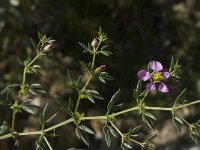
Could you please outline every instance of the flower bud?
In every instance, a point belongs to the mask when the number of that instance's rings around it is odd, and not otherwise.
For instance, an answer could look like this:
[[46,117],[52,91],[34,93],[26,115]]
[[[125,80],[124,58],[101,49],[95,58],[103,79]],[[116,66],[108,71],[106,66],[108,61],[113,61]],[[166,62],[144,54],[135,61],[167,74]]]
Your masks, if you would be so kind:
[[94,49],[95,48],[98,46],[98,39],[96,38],[95,37],[91,43],[91,45]]
[[102,65],[100,66],[95,69],[95,73],[105,72],[103,71],[105,71],[105,67],[107,66],[104,65]]
[[54,44],[52,43],[47,44],[44,48],[43,51],[44,52],[49,52],[53,47],[54,49]]

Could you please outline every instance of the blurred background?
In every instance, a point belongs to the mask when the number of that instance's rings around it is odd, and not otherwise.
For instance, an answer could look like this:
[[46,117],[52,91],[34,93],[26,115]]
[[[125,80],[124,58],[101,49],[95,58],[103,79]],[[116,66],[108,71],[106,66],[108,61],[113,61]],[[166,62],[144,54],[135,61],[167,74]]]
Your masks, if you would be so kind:
[[[115,91],[120,88],[122,91],[120,101],[126,103],[126,107],[130,107],[134,103],[132,92],[137,82],[137,71],[141,68],[145,68],[150,60],[159,60],[167,70],[169,66],[171,57],[178,58],[182,67],[181,81],[176,83],[172,82],[168,83],[171,92],[167,94],[154,93],[148,98],[147,103],[149,105],[169,107],[173,104],[175,97],[185,88],[187,88],[186,100],[190,101],[198,99],[200,95],[200,0],[194,0],[102,0],[98,1],[92,0],[29,0],[0,0],[0,87],[1,91],[8,84],[21,82],[23,68],[17,60],[18,56],[21,60],[34,56],[35,52],[31,46],[30,37],[37,41],[37,31],[52,37],[56,40],[56,47],[53,51],[49,53],[49,61],[44,62],[40,60],[38,62],[43,65],[42,77],[28,76],[29,83],[40,82],[48,92],[48,94],[40,96],[34,98],[34,103],[44,108],[45,103],[50,102],[51,113],[59,112],[54,124],[68,118],[59,109],[54,99],[54,95],[59,95],[66,101],[71,94],[76,98],[76,93],[71,87],[67,79],[67,69],[73,70],[82,75],[82,71],[79,62],[81,60],[89,62],[92,57],[82,53],[82,49],[77,42],[89,43],[95,37],[100,25],[107,34],[109,38],[112,42],[109,48],[114,54],[110,57],[101,56],[97,58],[97,66],[105,63],[108,72],[116,79],[105,84],[95,80],[88,86],[99,91],[105,98],[106,102],[98,102],[94,105],[89,102],[82,103],[80,110],[85,111],[88,116],[97,115],[103,115],[106,111],[106,106],[108,101]],[[90,150],[115,150],[119,149],[119,140],[114,139],[111,148],[107,148],[101,132],[102,122],[95,121],[87,123],[98,135],[91,137],[91,144],[89,148],[84,145],[76,136],[74,132],[74,125],[70,124],[55,130],[60,137],[52,138],[48,138],[51,144],[55,149],[64,150],[70,147],[83,148]],[[157,149],[162,150],[175,150],[179,149],[186,150],[196,146],[187,133],[186,128],[183,127],[180,135],[170,121],[170,113],[151,112],[158,118],[156,125],[158,136],[154,141]],[[24,112],[17,115],[16,129],[21,132],[40,130],[39,125],[38,115],[30,115]],[[15,148],[13,139],[7,139],[0,142],[0,150],[30,150],[35,149],[35,142],[38,136],[26,136],[19,139],[21,142],[19,146]],[[117,125],[124,133],[128,128],[139,124],[143,124],[136,112],[119,118]],[[195,106],[183,109],[182,114],[189,122],[195,122],[200,117],[200,109],[196,109]],[[11,125],[12,110],[7,106],[0,106],[0,125],[5,120]],[[148,128],[144,127],[142,136],[149,132]],[[135,144],[134,149],[140,149]]]

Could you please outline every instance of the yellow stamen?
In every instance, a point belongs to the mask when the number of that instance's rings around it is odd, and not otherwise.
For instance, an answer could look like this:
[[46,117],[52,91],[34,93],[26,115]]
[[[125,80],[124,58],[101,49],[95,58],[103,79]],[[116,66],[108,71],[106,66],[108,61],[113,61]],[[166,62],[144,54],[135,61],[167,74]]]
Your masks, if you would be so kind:
[[162,73],[160,72],[156,73],[154,73],[152,77],[154,82],[161,82],[159,81],[163,80]]

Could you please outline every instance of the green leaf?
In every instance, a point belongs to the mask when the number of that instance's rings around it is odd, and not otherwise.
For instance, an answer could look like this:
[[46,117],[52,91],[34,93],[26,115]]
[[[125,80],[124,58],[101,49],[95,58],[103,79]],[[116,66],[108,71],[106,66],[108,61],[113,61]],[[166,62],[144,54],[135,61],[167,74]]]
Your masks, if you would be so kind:
[[152,135],[148,135],[147,140],[148,138],[149,143],[150,142],[158,135],[156,133]]
[[176,116],[173,118],[181,124],[183,124],[182,120],[180,119],[181,118]]
[[200,137],[199,133],[192,130],[190,132],[190,136],[195,143],[198,143],[198,138]]
[[116,102],[119,98],[121,93],[120,88],[112,97],[110,101],[107,106],[108,111],[110,111],[114,106]]
[[89,128],[84,125],[79,126],[80,129],[90,134],[94,134],[94,132]]
[[69,70],[67,70],[68,77],[70,82],[71,86],[76,89],[79,90],[82,85],[81,84],[81,79],[80,81],[81,77],[82,76],[76,76],[78,75],[73,72]]
[[117,137],[117,133],[116,132],[113,128],[112,126],[107,126],[111,134],[115,137]]
[[119,103],[121,104],[118,104],[112,108],[112,111],[117,111],[121,109],[124,105],[124,103]]
[[11,89],[18,87],[20,87],[20,85],[18,84],[11,84],[9,85],[2,90],[1,93],[2,94],[4,94],[10,92]]
[[106,83],[107,80],[113,80],[115,79],[111,76],[107,74],[109,73],[105,72],[101,72],[99,75],[99,80],[103,82],[104,83]]
[[38,95],[40,93],[44,93],[45,95],[46,91],[44,90],[43,90],[41,85],[36,83],[34,84],[32,84],[29,88],[29,92],[33,94],[34,95]]
[[80,127],[76,127],[76,130],[75,130],[77,137],[83,141],[88,147],[89,145],[89,140],[88,136],[85,131],[84,131],[80,129],[78,128]]
[[74,103],[72,99],[70,98],[72,97],[69,97],[68,104],[68,111],[73,111],[74,107]]
[[136,89],[134,89],[133,94],[134,97],[138,104],[138,102],[140,97],[138,96],[141,94],[142,88],[142,82],[143,81],[139,80],[136,86]]
[[47,116],[49,112],[50,108],[48,103],[47,103],[44,108],[42,114],[42,115],[44,122],[47,120]]
[[93,90],[87,90],[87,91],[92,97],[94,99],[104,100],[104,99],[97,91]]
[[88,92],[87,97],[92,103],[96,103],[95,102],[91,94],[89,93]]
[[111,51],[100,51],[101,53],[102,54],[106,56],[109,56],[113,54]]
[[137,134],[141,129],[143,127],[140,125],[136,126],[135,128],[131,129],[129,129],[128,133],[131,135]]
[[55,114],[50,117],[50,118],[45,121],[47,123],[51,123],[53,120],[57,115],[57,113],[55,113]]
[[170,73],[172,71],[174,64],[174,58],[172,56],[171,61],[169,71]]
[[4,121],[2,125],[0,127],[0,135],[4,135],[9,132],[10,132],[10,128],[8,126],[6,121]]
[[26,66],[31,60],[32,59],[28,59],[23,62],[24,66]]
[[83,69],[87,71],[90,70],[88,66],[85,62],[81,61],[80,62],[80,63]]
[[39,106],[31,104],[32,99],[27,99],[29,100],[25,100],[22,104],[21,106],[23,110],[27,112],[32,114],[36,114],[38,110]]
[[105,49],[110,45],[105,45],[101,47],[101,51],[105,51]]
[[176,128],[179,132],[180,134],[181,130],[180,125],[184,123],[182,121],[178,116],[174,116],[173,114],[172,121],[172,122]]
[[186,90],[185,88],[177,97],[175,101],[174,107],[175,106],[176,107],[184,103]]
[[[58,104],[60,107],[59,107],[62,112],[67,113],[68,113],[68,111],[71,106],[69,104],[67,105],[65,101],[59,97],[60,96],[55,95],[55,99]],[[69,106],[70,106],[70,107],[69,108]]]
[[122,143],[122,147],[126,149],[133,149],[131,145],[127,143],[123,142],[125,143]]
[[79,42],[79,44],[83,49],[88,50],[88,47],[83,43]]
[[107,146],[110,147],[111,143],[111,134],[107,125],[106,124],[103,128],[103,132]]
[[148,112],[145,112],[145,115],[150,118],[154,120],[158,120],[155,118],[155,116]]
[[149,126],[147,127],[149,127],[154,130],[155,130],[154,123],[153,122],[154,118],[152,121],[152,118],[147,115],[146,114],[145,112],[143,115],[142,113],[142,119],[144,122],[145,123]]

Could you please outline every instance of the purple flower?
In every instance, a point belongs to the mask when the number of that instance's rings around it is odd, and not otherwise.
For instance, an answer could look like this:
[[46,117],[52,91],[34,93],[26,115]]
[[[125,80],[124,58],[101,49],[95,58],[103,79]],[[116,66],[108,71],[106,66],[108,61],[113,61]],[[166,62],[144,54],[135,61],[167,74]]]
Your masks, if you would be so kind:
[[150,82],[147,83],[146,87],[148,91],[154,91],[156,88],[156,83],[158,83],[159,84],[158,89],[160,92],[164,93],[168,93],[169,91],[168,87],[162,82],[160,81],[168,79],[170,77],[170,73],[168,72],[161,72],[163,69],[163,67],[161,63],[157,61],[151,61],[150,63],[150,67],[153,71],[154,72],[150,73],[147,71],[143,69],[139,70],[137,74],[139,79],[140,80],[145,81],[149,80]]

